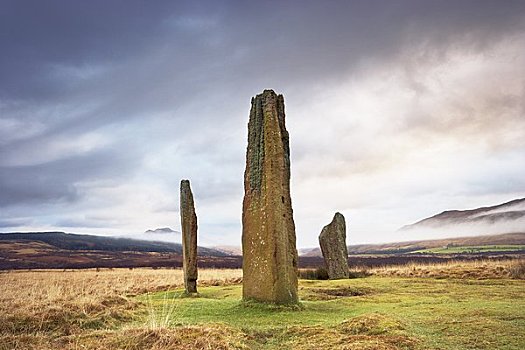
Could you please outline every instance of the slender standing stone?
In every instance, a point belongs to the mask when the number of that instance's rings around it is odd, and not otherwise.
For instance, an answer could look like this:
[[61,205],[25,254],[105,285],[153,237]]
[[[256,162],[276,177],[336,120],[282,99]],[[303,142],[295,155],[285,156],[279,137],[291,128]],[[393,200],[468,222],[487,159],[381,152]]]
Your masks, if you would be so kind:
[[329,279],[338,279],[349,278],[348,253],[346,243],[346,228],[345,219],[343,215],[337,212],[334,216],[332,222],[324,227],[319,237],[319,242],[327,270]]
[[198,276],[197,263],[197,217],[195,212],[193,196],[191,190],[189,180],[182,180],[180,187],[180,208],[182,232],[183,264],[185,290],[186,294],[197,293],[197,280]]
[[297,257],[295,228],[290,195],[290,159],[289,136],[285,126],[284,97],[271,90],[266,90],[252,99],[248,130],[248,142],[244,180],[245,195],[244,195],[242,220],[243,230],[242,238],[243,254],[243,299],[283,304],[293,304],[298,302]]

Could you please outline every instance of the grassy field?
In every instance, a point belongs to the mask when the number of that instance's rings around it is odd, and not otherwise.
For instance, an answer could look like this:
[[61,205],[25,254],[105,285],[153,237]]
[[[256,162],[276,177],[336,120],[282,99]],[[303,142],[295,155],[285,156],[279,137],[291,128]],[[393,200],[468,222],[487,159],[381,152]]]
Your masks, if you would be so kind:
[[482,253],[507,252],[525,251],[525,245],[484,245],[482,246],[461,246],[441,247],[422,250],[415,251],[411,253],[418,254],[425,254],[429,253],[434,254],[459,254]]
[[240,270],[200,270],[200,297],[184,297],[181,287],[182,277],[180,270],[152,270],[148,269],[87,271],[40,271],[0,273],[0,349],[311,349],[525,349],[525,263],[516,260],[375,269],[367,272],[368,277],[334,281],[300,280],[301,307],[289,308],[254,303],[242,304],[241,299]]

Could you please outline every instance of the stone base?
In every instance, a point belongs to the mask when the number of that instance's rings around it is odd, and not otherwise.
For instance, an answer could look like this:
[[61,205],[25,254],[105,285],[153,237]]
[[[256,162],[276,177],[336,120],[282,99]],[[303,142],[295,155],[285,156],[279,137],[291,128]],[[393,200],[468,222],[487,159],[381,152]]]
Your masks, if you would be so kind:
[[191,294],[198,293],[197,290],[197,281],[195,280],[188,280],[190,281],[186,281],[185,288],[185,293],[187,294]]

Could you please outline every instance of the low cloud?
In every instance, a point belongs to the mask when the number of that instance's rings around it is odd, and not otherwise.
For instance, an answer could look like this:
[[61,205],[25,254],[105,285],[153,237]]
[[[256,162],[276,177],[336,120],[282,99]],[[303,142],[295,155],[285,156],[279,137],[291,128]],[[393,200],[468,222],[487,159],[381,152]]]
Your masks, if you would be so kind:
[[525,232],[525,215],[518,218],[512,219],[487,219],[477,220],[472,222],[455,224],[451,223],[447,224],[445,223],[439,227],[434,226],[420,227],[400,232],[397,236],[400,241],[406,241],[424,239],[433,239],[457,237],[464,237],[496,234],[513,233],[521,233]]

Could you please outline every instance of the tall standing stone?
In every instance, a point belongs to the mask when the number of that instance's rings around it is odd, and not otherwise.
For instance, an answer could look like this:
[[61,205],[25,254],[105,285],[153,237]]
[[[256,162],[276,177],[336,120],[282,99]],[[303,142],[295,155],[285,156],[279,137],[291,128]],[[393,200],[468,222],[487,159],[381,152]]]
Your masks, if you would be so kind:
[[290,160],[289,137],[285,124],[284,98],[271,90],[266,90],[251,100],[251,108],[248,129],[248,142],[244,180],[244,193],[242,222],[243,228],[242,238],[243,254],[243,300],[254,300],[282,304],[293,304],[298,302],[297,257],[295,228],[290,195]]
[[195,212],[193,196],[191,190],[189,180],[182,180],[180,187],[180,208],[182,232],[183,264],[185,290],[187,294],[197,293],[197,280],[198,276],[197,263],[197,217]]
[[345,219],[343,215],[337,212],[334,216],[332,222],[324,227],[319,237],[319,242],[327,270],[329,279],[338,279],[349,278],[348,253],[346,243],[346,228]]

